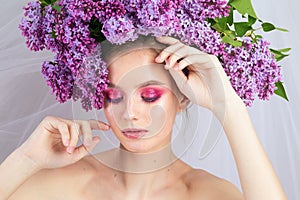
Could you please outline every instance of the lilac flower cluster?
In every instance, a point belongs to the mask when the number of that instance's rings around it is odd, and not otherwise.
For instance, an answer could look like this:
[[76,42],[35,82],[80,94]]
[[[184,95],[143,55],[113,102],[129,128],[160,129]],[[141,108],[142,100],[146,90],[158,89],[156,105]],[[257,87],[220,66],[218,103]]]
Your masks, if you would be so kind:
[[58,0],[50,5],[42,5],[40,1],[31,2],[24,8],[25,15],[19,26],[29,48],[34,51],[46,49],[50,50],[56,54],[53,61],[44,61],[42,68],[42,72],[49,86],[59,102],[64,102],[71,98],[75,100],[80,100],[84,109],[89,110],[93,108],[101,109],[103,105],[103,92],[108,82],[107,76],[108,72],[106,64],[101,58],[101,49],[100,42],[106,39],[113,44],[120,45],[128,41],[135,41],[139,35],[149,35],[160,36],[165,35],[177,37],[186,44],[195,46],[207,53],[216,55],[220,58],[224,68],[229,77],[232,84],[236,91],[244,100],[250,106],[256,94],[263,99],[267,99],[274,91],[275,82],[280,80],[280,71],[274,59],[268,49],[268,45],[263,39],[253,44],[245,37],[243,47],[233,47],[222,42],[220,34],[207,22],[207,18],[213,18],[226,16],[230,13],[226,0],[96,0]]
[[274,57],[269,50],[269,43],[262,39],[258,39],[257,43],[252,43],[249,37],[243,37],[243,47],[233,47],[229,45],[226,45],[226,52],[223,56],[222,59],[225,71],[229,77],[232,85],[235,90],[239,96],[243,99],[246,105],[251,106],[256,94],[261,99],[268,100],[270,95],[273,95],[275,89],[275,83],[281,80],[281,76],[280,69],[276,62]]
[[106,39],[112,43],[119,45],[124,43],[128,41],[133,41],[138,38],[138,35],[132,22],[132,21],[125,17],[121,17],[117,18],[116,17],[112,17],[106,21],[105,22],[103,26],[102,33],[105,35]]
[[90,54],[85,60],[81,68],[79,69],[78,74],[74,82],[73,99],[76,100],[81,99],[82,106],[88,111],[93,107],[97,109],[101,109],[104,103],[104,96],[103,92],[106,87],[108,72],[106,64],[101,58],[101,48],[99,44],[93,53]]
[[190,14],[183,10],[182,11],[177,13],[178,18],[180,19],[180,23],[181,29],[176,33],[181,39],[181,41],[189,45],[195,45],[201,50],[207,53],[212,54],[217,56],[222,54],[224,50],[224,43],[222,43],[222,38],[221,40],[220,34],[211,28],[209,23],[204,20],[200,21],[192,19],[194,18]]
[[137,23],[138,33],[144,35],[153,34],[154,36],[158,36],[167,35],[168,32],[172,26],[172,22],[176,21],[175,8],[176,5],[172,4],[171,5],[169,0],[169,2],[165,1],[154,1],[148,0],[142,2],[141,8],[137,10],[137,19],[138,19]]
[[39,2],[35,2],[29,2],[27,7],[24,7],[25,13],[23,14],[27,17],[22,18],[21,25],[20,23],[19,27],[22,32],[22,35],[27,38],[26,43],[29,49],[35,51],[43,50],[45,48],[44,43],[44,36],[45,34],[42,28],[42,18],[41,6]]
[[200,11],[200,16],[206,18],[220,18],[224,16],[228,16],[229,10],[229,6],[228,6],[226,1],[216,0],[201,0],[200,3],[201,1],[200,5],[202,8]]

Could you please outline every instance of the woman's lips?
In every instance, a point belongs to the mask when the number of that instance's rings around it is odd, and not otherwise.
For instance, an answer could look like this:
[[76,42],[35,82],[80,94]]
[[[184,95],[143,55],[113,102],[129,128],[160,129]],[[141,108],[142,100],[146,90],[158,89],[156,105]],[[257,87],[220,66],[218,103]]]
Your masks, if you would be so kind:
[[133,139],[137,139],[142,137],[147,134],[148,131],[143,129],[127,128],[129,129],[123,129],[122,131],[123,135],[127,137],[128,138]]

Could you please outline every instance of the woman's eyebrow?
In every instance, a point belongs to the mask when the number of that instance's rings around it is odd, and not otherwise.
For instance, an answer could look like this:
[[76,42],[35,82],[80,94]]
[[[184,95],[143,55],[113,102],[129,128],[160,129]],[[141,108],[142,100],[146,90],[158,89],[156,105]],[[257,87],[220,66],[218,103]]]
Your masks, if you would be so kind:
[[114,84],[110,82],[107,84],[107,87],[114,88],[120,88]]
[[154,80],[150,80],[150,81],[145,82],[138,85],[139,88],[145,87],[151,85],[165,85],[167,84],[159,81]]
[[[154,85],[165,85],[167,84],[159,81],[153,80],[149,80],[151,81],[144,82],[138,85],[138,88],[147,87],[145,86]],[[120,88],[120,87],[110,82],[107,84],[108,87],[113,88]]]

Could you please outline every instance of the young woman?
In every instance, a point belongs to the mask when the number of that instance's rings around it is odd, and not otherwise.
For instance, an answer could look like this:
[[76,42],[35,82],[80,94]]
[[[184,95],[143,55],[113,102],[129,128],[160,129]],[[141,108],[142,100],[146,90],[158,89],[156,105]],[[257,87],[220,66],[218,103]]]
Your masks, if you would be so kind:
[[[187,46],[174,38],[167,37],[155,38],[151,38],[146,41],[136,40],[132,46],[120,46],[120,52],[113,49],[104,55],[109,67],[109,85],[105,92],[105,104],[104,111],[109,124],[94,120],[69,120],[51,116],[45,118],[34,131],[27,141],[11,154],[0,166],[0,199],[21,200],[48,199],[126,199],[130,200],[153,199],[198,199],[211,200],[215,199],[230,200],[240,199],[253,200],[285,200],[286,196],[274,171],[258,139],[244,104],[232,88],[221,65],[216,57],[206,54],[193,47]],[[211,110],[223,126],[235,158],[242,187],[242,193],[230,183],[211,174],[201,169],[194,169],[176,157],[172,151],[171,144],[171,136],[176,114],[183,111],[190,102]],[[101,139],[92,135],[92,130],[104,130],[111,129],[120,142],[120,148],[107,152],[102,155],[86,156]],[[113,169],[98,161],[103,155],[118,163],[120,170]],[[158,46],[164,44],[165,48],[158,52],[156,48],[139,48],[154,43]],[[83,136],[83,144],[77,148],[78,137]]]

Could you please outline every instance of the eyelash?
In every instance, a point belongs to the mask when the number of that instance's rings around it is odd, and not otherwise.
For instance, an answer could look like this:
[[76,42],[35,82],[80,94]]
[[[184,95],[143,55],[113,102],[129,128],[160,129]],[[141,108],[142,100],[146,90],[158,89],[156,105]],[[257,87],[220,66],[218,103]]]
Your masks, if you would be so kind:
[[150,98],[142,97],[142,99],[147,103],[153,103],[159,99],[160,97],[161,96],[157,96],[155,97]]

